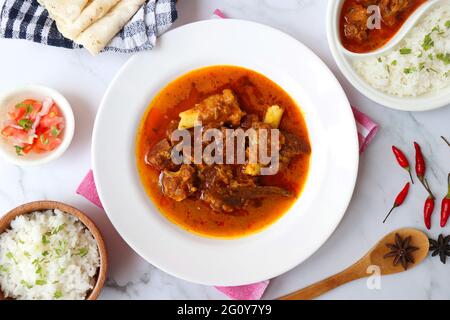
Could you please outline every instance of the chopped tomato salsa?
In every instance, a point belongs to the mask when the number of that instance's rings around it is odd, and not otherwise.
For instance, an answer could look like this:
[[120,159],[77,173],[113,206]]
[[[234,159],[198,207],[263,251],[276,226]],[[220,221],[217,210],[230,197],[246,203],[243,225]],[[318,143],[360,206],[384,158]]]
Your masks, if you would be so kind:
[[8,113],[8,118],[4,123],[0,132],[2,136],[6,138],[11,145],[15,150],[18,156],[22,156],[31,152],[39,153],[43,153],[51,151],[55,149],[61,144],[65,121],[63,116],[59,108],[52,99],[46,97],[42,102],[31,99],[27,99],[14,106]]

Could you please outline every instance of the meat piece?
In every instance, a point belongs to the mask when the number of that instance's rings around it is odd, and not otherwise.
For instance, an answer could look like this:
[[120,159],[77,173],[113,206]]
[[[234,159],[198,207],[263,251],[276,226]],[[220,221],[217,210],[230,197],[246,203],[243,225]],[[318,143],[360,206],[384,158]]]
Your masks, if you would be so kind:
[[223,198],[223,202],[228,206],[232,206],[237,208],[245,206],[249,200],[259,199],[271,196],[291,197],[293,196],[292,192],[282,188],[271,186],[256,186],[252,187],[240,187],[235,189],[227,196]]
[[399,14],[408,8],[415,0],[381,0],[380,5],[380,10],[383,21],[385,23],[389,26],[393,26],[397,21]]
[[311,149],[309,143],[296,135],[288,132],[284,132],[285,139],[285,143],[282,148],[280,152],[280,157],[279,161],[281,169],[287,167],[293,158],[297,156],[302,154],[307,155],[311,153]]
[[211,166],[203,167],[199,174],[201,194],[201,199],[209,204],[212,209],[216,211],[232,212],[236,209],[240,208],[243,206],[238,206],[226,200],[232,197],[233,192],[239,188],[252,188],[256,186],[256,180],[252,177],[242,174],[242,169],[240,166],[226,165],[213,165]]
[[368,11],[367,13],[367,8],[361,5],[356,4],[349,7],[345,15],[344,32],[344,36],[347,38],[358,42],[362,42],[368,38],[367,22],[369,17]]
[[241,119],[245,113],[240,108],[237,100],[232,91],[226,88],[221,94],[213,95],[207,98],[194,107],[199,111],[199,119],[205,126],[205,124],[216,127],[219,127],[225,124],[233,126],[239,126]]
[[175,172],[165,170],[161,172],[160,179],[160,186],[163,193],[167,196],[177,201],[181,201],[187,198],[198,190],[195,186],[196,170],[189,165],[183,164],[179,170]]
[[171,155],[171,151],[172,147],[170,143],[167,139],[163,139],[151,148],[147,153],[144,160],[146,164],[153,166],[155,169],[160,170],[168,169],[169,170],[175,170],[179,167],[172,161]]
[[179,121],[175,120],[172,120],[169,124],[165,131],[167,139],[172,143],[175,142],[172,139],[172,135],[178,128]]

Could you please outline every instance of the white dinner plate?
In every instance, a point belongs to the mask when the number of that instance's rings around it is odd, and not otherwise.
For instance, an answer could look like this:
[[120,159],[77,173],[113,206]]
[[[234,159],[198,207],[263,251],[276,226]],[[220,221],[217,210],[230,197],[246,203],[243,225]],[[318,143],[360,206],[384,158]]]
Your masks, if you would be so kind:
[[[358,167],[358,143],[355,123],[349,103],[339,83],[323,62],[305,46],[293,38],[275,29],[251,22],[230,19],[203,21],[183,26],[165,34],[153,51],[134,55],[113,80],[103,99],[95,122],[92,151],[94,175],[101,201],[111,221],[121,235],[134,250],[150,263],[168,273],[192,282],[211,285],[243,285],[275,277],[291,269],[306,259],[318,249],[334,231],[346,211],[354,189]],[[303,193],[292,209],[270,227],[259,233],[238,239],[228,240],[206,238],[192,234],[173,224],[160,213],[141,186],[135,160],[135,138],[140,120],[153,97],[171,81],[193,69],[218,64],[237,65],[258,71],[277,83],[301,106],[309,131],[312,148],[310,171]]]

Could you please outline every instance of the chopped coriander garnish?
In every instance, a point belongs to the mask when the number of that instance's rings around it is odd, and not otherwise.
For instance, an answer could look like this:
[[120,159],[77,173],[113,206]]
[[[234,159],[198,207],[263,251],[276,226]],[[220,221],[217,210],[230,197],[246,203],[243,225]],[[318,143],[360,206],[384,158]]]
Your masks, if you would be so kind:
[[446,65],[450,64],[450,53],[442,54],[444,53],[438,53],[437,55],[436,53],[436,58],[441,61]]
[[39,279],[35,281],[35,284],[41,286],[46,285],[47,283],[47,281],[43,279]]
[[82,257],[86,256],[88,252],[88,249],[85,247],[81,248],[80,248],[77,254],[78,255]]
[[23,118],[25,119],[21,119],[18,121],[18,125],[24,129],[24,130],[28,130],[32,128],[33,122],[29,119]]
[[377,60],[380,64],[382,62],[382,58],[380,57],[378,57]]
[[65,224],[64,223],[60,225],[59,226],[52,229],[51,234],[53,235],[59,233],[61,231],[65,228]]
[[391,63],[391,65],[396,66],[397,64],[397,60],[393,60]]
[[50,253],[47,251],[43,251],[42,254],[44,257],[48,255]]
[[422,52],[418,55],[418,59],[419,58],[423,57],[423,52]]
[[31,255],[28,251],[24,251],[24,253],[23,253],[25,257],[30,258],[31,256]]
[[58,130],[56,126],[52,126],[51,131],[51,133],[53,137],[57,137],[59,135],[60,131],[61,130]]
[[424,38],[422,45],[422,48],[426,51],[430,49],[434,46],[434,42],[432,38],[431,39],[431,34],[427,34]]
[[26,281],[24,280],[23,280],[21,280],[20,284],[21,282],[21,284],[29,289],[30,289],[34,286],[30,284]]
[[413,51],[409,48],[402,48],[399,50],[400,54],[404,55],[409,54]]
[[42,134],[40,136],[40,140],[43,145],[47,145],[49,143],[49,139],[47,138]]
[[432,60],[433,60],[433,55],[430,53],[428,56],[429,59]]
[[404,71],[405,74],[409,74],[414,72],[418,70],[414,67],[409,67],[411,68],[405,68]]
[[419,65],[419,71],[422,71],[423,70],[425,66],[425,62],[420,62]]
[[48,244],[51,242],[48,240],[48,236],[45,234],[43,234],[42,237],[42,243],[44,244]]
[[58,272],[61,274],[63,274],[65,272],[65,268],[59,268]]
[[445,23],[445,27],[448,28],[450,28],[450,20],[447,20]]
[[18,156],[23,156],[22,152],[24,148],[20,146],[16,146],[18,145],[14,146],[16,153]]
[[7,258],[14,261],[15,265],[16,264],[18,263],[13,254],[11,253],[13,252],[7,252],[6,255]]
[[8,269],[2,265],[0,265],[0,272],[6,272],[4,273],[8,272]]
[[62,297],[63,295],[61,291],[57,290],[57,292],[56,290],[53,296],[55,299],[58,299]]

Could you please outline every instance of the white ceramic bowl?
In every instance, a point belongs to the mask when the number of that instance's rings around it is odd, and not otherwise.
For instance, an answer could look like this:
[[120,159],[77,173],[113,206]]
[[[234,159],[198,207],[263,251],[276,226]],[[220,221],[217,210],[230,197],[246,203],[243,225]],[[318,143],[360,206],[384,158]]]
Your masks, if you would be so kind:
[[[342,46],[339,33],[339,17],[344,0],[329,0],[327,15],[327,34],[329,46],[333,56],[340,70],[351,84],[364,95],[370,99],[384,106],[394,109],[405,111],[426,111],[439,108],[450,104],[450,86],[444,89],[428,94],[415,97],[399,97],[387,94],[370,86],[356,71],[352,66],[352,62],[358,58],[353,55],[348,55]],[[402,31],[403,37],[409,33]],[[409,24],[410,29],[416,24]],[[434,4],[438,4],[438,0]]]
[[36,85],[30,85],[5,92],[0,95],[0,126],[3,127],[3,121],[7,119],[7,114],[9,110],[17,104],[26,99],[33,99],[41,101],[47,97],[51,98],[58,106],[62,113],[65,120],[65,125],[62,143],[56,149],[52,151],[40,154],[31,152],[24,156],[17,156],[15,150],[7,141],[4,137],[0,136],[0,155],[8,161],[16,165],[23,166],[32,166],[45,164],[60,157],[66,150],[70,144],[74,134],[75,122],[73,112],[69,103],[62,94],[55,90],[47,87]]

